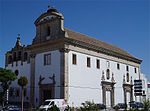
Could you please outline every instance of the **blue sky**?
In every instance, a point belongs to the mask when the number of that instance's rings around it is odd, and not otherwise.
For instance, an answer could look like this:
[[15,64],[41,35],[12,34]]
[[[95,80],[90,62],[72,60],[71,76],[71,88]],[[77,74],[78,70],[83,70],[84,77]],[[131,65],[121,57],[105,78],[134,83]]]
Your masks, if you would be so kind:
[[150,44],[149,46],[150,40],[150,24],[149,20],[150,14],[150,4],[149,0],[0,0],[0,67],[5,67],[5,53],[9,50],[15,45],[17,34],[21,34],[21,40],[22,44],[29,45],[32,43],[32,40],[35,36],[35,27],[34,22],[42,13],[46,12],[48,5],[53,6],[60,12],[64,15],[64,26],[75,31],[85,34],[100,40],[104,41],[121,48],[138,58],[143,60],[141,67],[141,72],[145,74],[150,81]]

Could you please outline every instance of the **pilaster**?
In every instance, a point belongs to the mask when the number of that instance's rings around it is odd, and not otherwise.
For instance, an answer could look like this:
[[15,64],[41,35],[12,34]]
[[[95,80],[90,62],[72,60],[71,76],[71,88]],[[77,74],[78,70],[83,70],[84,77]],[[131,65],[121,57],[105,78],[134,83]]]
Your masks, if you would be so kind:
[[35,60],[36,54],[31,54],[30,57],[31,61],[31,65],[30,68],[31,66],[30,70],[31,68],[30,72],[31,70],[30,75],[30,105],[31,103],[34,108],[35,103],[34,105],[35,95]]
[[66,48],[61,48],[60,50],[59,48],[60,54],[60,98],[63,98],[68,99],[68,53],[70,50]]

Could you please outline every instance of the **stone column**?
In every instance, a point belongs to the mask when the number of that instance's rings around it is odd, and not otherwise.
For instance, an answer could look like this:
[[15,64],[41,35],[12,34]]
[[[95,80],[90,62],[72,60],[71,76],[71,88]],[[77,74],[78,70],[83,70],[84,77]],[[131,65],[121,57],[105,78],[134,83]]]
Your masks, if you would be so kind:
[[124,87],[124,102],[126,105],[126,89]]
[[115,106],[114,105],[114,85],[112,85],[111,96],[111,107]]
[[69,49],[65,48],[62,48],[58,51],[60,51],[60,98],[61,98],[64,99],[62,98],[68,99],[68,55]]
[[131,89],[130,96],[130,101],[133,101],[133,85],[131,85]]
[[104,85],[102,86],[103,98],[103,104],[106,105],[106,89]]
[[36,54],[31,54],[30,57],[31,61],[30,68],[30,105],[31,103],[34,108],[35,103],[34,105],[35,95],[35,58]]

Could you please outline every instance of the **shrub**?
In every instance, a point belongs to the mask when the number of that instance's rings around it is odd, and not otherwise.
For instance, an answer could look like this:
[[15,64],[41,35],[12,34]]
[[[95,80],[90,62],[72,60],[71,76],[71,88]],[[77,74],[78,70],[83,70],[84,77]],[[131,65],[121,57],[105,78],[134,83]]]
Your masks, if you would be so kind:
[[79,108],[83,111],[98,111],[98,107],[95,103],[87,101],[84,103],[82,103],[82,105],[83,107]]
[[144,102],[143,100],[143,105],[144,111],[149,111],[150,105],[150,101],[149,100],[145,100]]
[[52,106],[52,107],[47,110],[49,111],[60,111],[58,107],[55,105]]

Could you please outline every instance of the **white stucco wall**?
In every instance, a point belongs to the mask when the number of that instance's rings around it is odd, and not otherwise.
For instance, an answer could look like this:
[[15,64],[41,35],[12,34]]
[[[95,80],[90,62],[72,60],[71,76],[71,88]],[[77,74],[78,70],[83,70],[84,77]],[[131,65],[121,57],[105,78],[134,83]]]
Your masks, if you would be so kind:
[[[52,51],[41,53],[36,55],[35,60],[35,102],[37,107],[39,104],[40,103],[36,102],[36,97],[39,102],[39,88],[38,84],[40,75],[45,78],[42,82],[42,84],[44,84],[53,83],[51,82],[53,81],[48,78],[53,76],[54,73],[55,77],[56,84],[55,87],[56,85],[55,90],[55,98],[59,98],[60,96],[60,87],[57,86],[60,86],[60,53],[57,49],[57,51]],[[51,64],[49,65],[44,65],[44,54],[51,54]]]
[[[21,61],[18,61],[18,65],[16,65],[16,62],[13,62],[13,67],[12,64],[7,64],[9,65],[5,68],[7,69],[11,69],[14,73],[17,69],[19,71],[19,75],[17,77],[18,79],[11,83],[13,84],[9,87],[20,88],[20,96],[19,97],[13,96],[15,97],[9,97],[9,101],[14,101],[14,100],[18,102],[21,101],[21,89],[19,85],[18,86],[17,82],[20,77],[20,76],[24,76],[27,77],[28,81],[28,85],[24,88],[27,88],[27,95],[24,99],[25,102],[29,102],[30,96],[30,63],[24,62],[23,61],[23,65],[21,65]],[[16,92],[17,91],[13,92],[16,93]]]
[[[105,79],[105,80],[110,81],[111,81],[112,75],[113,72],[114,74],[114,78],[116,82],[115,87],[115,104],[120,103],[124,103],[124,95],[122,84],[123,86],[123,76],[125,73],[125,80],[127,71],[126,70],[126,65],[128,64],[120,63],[120,70],[117,69],[117,63],[119,62],[109,60],[104,58],[100,58],[95,56],[89,55],[83,53],[72,51],[70,51],[69,54],[69,65],[68,63],[69,71],[69,105],[73,106],[77,106],[81,105],[82,102],[88,101],[92,101],[96,103],[102,103],[102,88],[101,83],[102,71],[104,71]],[[128,65],[129,67],[129,77],[131,81],[131,75],[134,83],[134,79],[138,79],[139,75],[138,68],[137,69],[137,73],[134,72],[134,66]],[[110,65],[110,79],[108,80],[106,79],[107,61],[109,61]],[[77,65],[73,65],[72,62],[72,54],[76,54],[77,56]],[[91,59],[91,66],[89,69],[87,66],[87,57],[90,57]],[[97,69],[96,66],[96,59],[100,59],[100,69]]]

